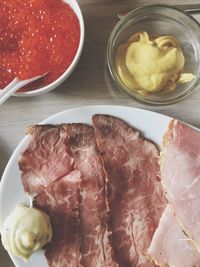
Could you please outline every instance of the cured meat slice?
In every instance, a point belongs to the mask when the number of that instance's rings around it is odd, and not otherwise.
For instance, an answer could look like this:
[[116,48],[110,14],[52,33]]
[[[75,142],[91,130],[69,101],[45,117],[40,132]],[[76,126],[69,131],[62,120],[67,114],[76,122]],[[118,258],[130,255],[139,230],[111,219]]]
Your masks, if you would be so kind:
[[73,170],[74,161],[69,155],[67,150],[66,139],[66,133],[62,126],[44,125],[36,125],[28,129],[28,132],[30,140],[28,146],[22,154],[19,160],[19,167],[21,171],[22,182],[24,187],[24,190],[30,194],[34,195],[40,192],[44,188],[59,178],[66,175]]
[[69,147],[75,162],[75,166],[76,170],[80,171],[81,175],[80,194],[81,196],[79,210],[80,214],[81,236],[81,264],[85,267],[116,267],[118,266],[113,257],[113,250],[109,240],[109,236],[110,234],[107,227],[107,216],[108,208],[106,204],[105,187],[105,175],[100,158],[99,157],[96,145],[93,127],[81,124],[67,124],[65,127],[69,140]]
[[200,254],[194,248],[191,243],[181,229],[180,225],[178,224],[174,215],[171,210],[170,206],[168,205],[163,213],[159,223],[159,225],[154,234],[150,247],[148,251],[149,256],[160,266],[164,266],[169,267],[167,266],[184,267],[200,267]]
[[167,197],[174,211],[179,223],[188,237],[200,252],[200,176],[200,131],[192,128],[184,124],[177,120],[172,120],[169,126],[168,132],[166,134],[164,140],[164,148],[162,158],[161,175],[162,179],[162,183],[167,194]]
[[45,253],[48,263],[50,267],[67,267],[65,266],[74,267],[80,267],[80,238],[78,212],[78,192],[80,184],[80,174],[78,171],[74,171],[66,176],[53,182],[46,188],[41,190],[41,192],[36,196],[35,201],[36,206],[41,209],[45,212],[50,215],[53,232],[53,238],[52,242],[46,245],[45,249]]
[[79,204],[78,200],[80,183],[80,172],[74,170],[74,161],[70,155],[69,155],[66,131],[62,125],[58,126],[50,125],[37,125],[28,129],[29,139],[30,137],[29,143],[26,149],[23,153],[19,161],[19,165],[22,172],[21,175],[25,191],[35,196],[35,202],[36,206],[46,212],[50,217],[53,230],[53,241],[45,247],[45,253],[49,266],[54,267],[60,266],[61,267],[77,267],[81,266],[80,261],[80,228],[78,208]]
[[97,142],[104,164],[105,169],[107,173],[110,186],[109,187],[110,224],[113,234],[113,244],[117,253],[121,266],[128,267],[138,266],[143,267],[156,266],[145,257],[153,235],[166,204],[160,183],[158,160],[158,151],[155,145],[151,142],[141,137],[139,132],[134,129],[120,119],[107,115],[93,115],[93,121]]

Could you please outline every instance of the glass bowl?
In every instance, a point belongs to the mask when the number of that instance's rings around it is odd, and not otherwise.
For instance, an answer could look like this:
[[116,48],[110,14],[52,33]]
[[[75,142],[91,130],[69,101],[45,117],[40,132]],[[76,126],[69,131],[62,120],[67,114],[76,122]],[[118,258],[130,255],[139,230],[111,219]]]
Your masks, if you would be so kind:
[[[140,101],[151,104],[162,105],[173,103],[191,94],[200,84],[200,24],[190,15],[171,6],[154,4],[150,5],[147,5],[137,8],[126,15],[117,23],[110,36],[107,48],[107,60],[109,69],[112,77],[117,87]],[[168,35],[172,35],[179,41],[185,58],[184,72],[191,73],[197,76],[190,82],[178,85],[176,89],[172,91],[163,91],[148,95],[142,95],[126,87],[119,77],[117,71],[115,61],[118,48],[121,44],[126,43],[131,35],[141,31],[145,31],[156,36]]]

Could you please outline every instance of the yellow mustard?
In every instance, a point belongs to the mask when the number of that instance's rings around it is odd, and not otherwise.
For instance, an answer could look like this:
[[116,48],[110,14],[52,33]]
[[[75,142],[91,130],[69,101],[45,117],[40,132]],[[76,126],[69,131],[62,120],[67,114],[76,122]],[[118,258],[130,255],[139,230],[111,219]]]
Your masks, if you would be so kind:
[[52,231],[49,218],[47,214],[38,209],[21,205],[18,205],[15,209],[6,219],[3,225],[2,232],[2,243],[5,249],[16,256],[20,257],[26,261],[27,261],[33,252],[43,247],[45,244],[50,242],[52,238]]
[[155,38],[150,37],[147,32],[138,32],[130,37],[128,41],[124,44],[120,45],[118,51],[117,50],[116,63],[117,71],[119,76],[122,81],[129,89],[134,90],[143,95],[153,94],[154,93],[163,90],[172,90],[176,89],[176,84],[185,83],[190,81],[196,77],[190,73],[182,73],[184,68],[185,60],[182,50],[177,40],[172,36],[163,36]]

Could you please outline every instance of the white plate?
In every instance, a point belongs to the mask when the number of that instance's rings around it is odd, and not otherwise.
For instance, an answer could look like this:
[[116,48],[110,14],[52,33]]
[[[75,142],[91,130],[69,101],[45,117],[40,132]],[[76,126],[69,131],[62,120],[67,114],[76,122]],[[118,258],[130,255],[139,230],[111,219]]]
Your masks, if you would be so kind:
[[[171,118],[160,114],[145,110],[129,107],[106,105],[95,106],[88,106],[67,110],[54,115],[41,123],[49,123],[53,124],[73,122],[79,122],[91,124],[91,116],[98,113],[113,115],[123,119],[131,125],[141,131],[143,135],[156,143],[160,147],[162,143],[162,138],[168,127]],[[0,230],[4,220],[12,211],[17,204],[22,202],[27,199],[22,187],[19,168],[18,165],[18,160],[20,153],[26,146],[28,139],[26,136],[18,146],[11,157],[4,172],[0,185]],[[37,253],[34,253],[27,263],[11,255],[10,256],[17,267],[48,267],[48,266],[42,250]]]

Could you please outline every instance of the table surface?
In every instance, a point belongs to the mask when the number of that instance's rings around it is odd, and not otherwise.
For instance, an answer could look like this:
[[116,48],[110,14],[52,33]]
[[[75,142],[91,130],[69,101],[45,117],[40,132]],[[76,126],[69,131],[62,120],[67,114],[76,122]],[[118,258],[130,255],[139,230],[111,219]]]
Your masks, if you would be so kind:
[[[85,43],[81,59],[75,71],[67,81],[54,91],[42,96],[26,98],[20,98],[12,97],[0,107],[0,177],[3,172],[8,160],[19,142],[23,137],[27,126],[33,124],[37,123],[57,112],[74,107],[97,104],[109,104],[124,105],[152,110],[158,112],[183,120],[200,128],[200,89],[182,101],[173,105],[157,107],[143,105],[125,94],[116,89],[109,75],[106,63],[106,47],[108,38],[110,33],[117,21],[116,14],[121,11],[129,10],[144,3],[165,3],[164,1],[124,0],[81,0],[79,1],[84,17],[86,30]],[[0,244],[0,267],[15,267],[6,253]],[[177,0],[175,1],[165,1],[169,4],[183,4],[187,1]],[[197,3],[200,1],[188,0],[188,3]],[[200,21],[200,16],[195,17]]]

